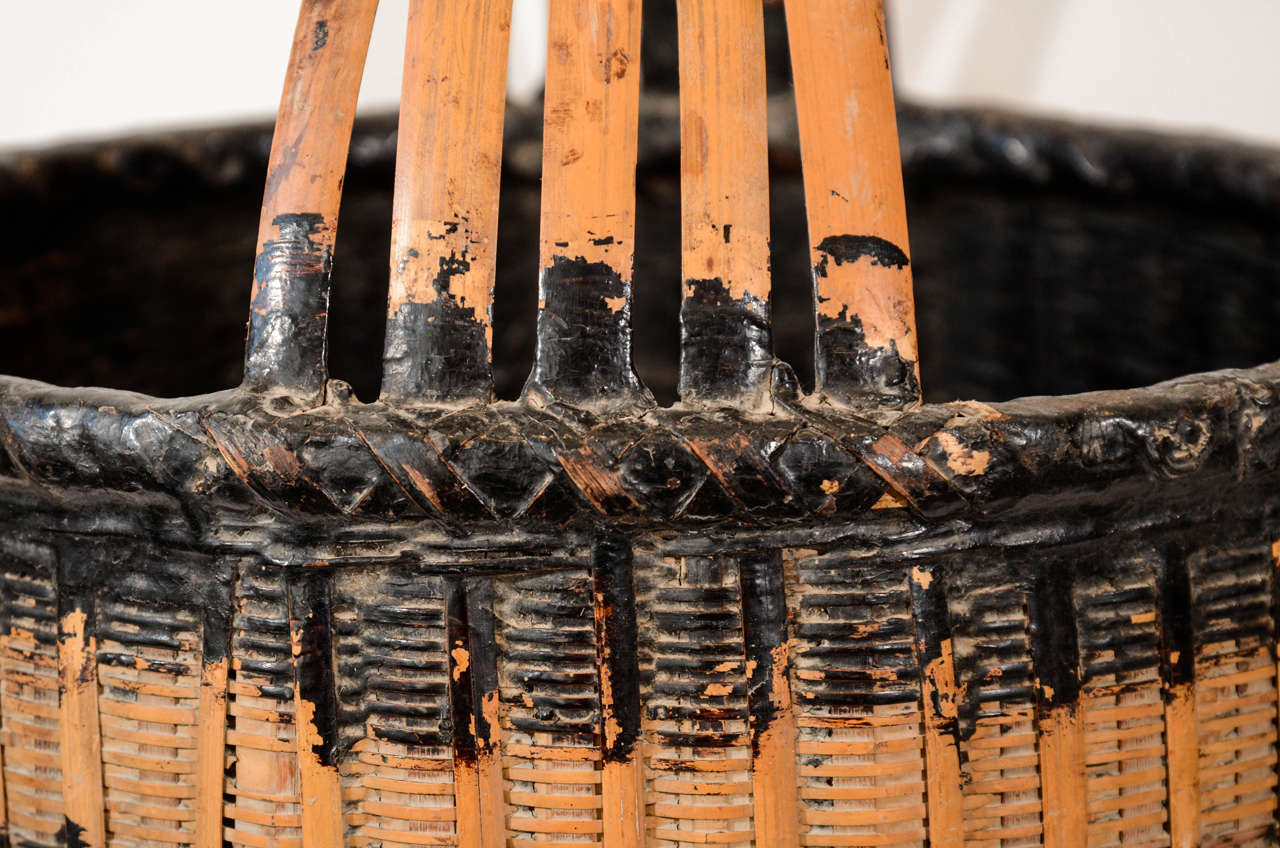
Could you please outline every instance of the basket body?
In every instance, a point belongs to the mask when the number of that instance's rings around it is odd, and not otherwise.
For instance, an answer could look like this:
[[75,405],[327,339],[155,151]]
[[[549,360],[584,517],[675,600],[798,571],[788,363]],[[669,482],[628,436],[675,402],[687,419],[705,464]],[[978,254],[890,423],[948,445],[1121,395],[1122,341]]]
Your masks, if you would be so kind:
[[[0,380],[0,616],[0,718],[6,825],[11,844],[620,846],[1272,844],[1276,831],[1280,521],[1280,369],[1275,365],[1189,377],[1147,388],[1001,402],[930,404],[903,413],[829,408],[781,385],[769,415],[684,407],[599,412],[532,400],[458,409],[362,404],[336,380],[315,409],[237,390],[172,401],[123,392]],[[1224,306],[1139,285],[1137,297],[1156,328],[1204,327],[1201,365],[1271,357],[1265,330],[1276,299],[1259,288],[1277,269],[1278,160],[1259,154],[958,114],[911,113],[905,126],[908,180],[945,227],[917,227],[917,270],[927,293],[930,262],[968,269],[976,296],[952,295],[933,322],[955,326],[939,345],[989,367],[985,375],[939,355],[938,385],[1011,394],[1031,384],[1057,389],[1116,367],[1135,381],[1178,374],[1187,338],[1155,340],[1084,303],[1064,313],[1085,338],[1061,351],[1030,350],[1013,326],[987,352],[973,322],[1030,313],[1014,287],[981,282],[983,258],[1010,253],[1000,239],[1032,231],[1025,271],[1042,286],[1063,254],[1086,291],[1162,255],[1185,293],[1206,268],[1220,268]],[[218,169],[186,145],[126,148],[119,161],[184,164],[184,177],[140,176],[139,197],[173,197],[228,177],[227,161],[253,162],[251,135],[230,134]],[[52,290],[74,275],[58,246],[36,244],[13,261],[18,280],[50,267]],[[22,199],[74,168],[54,157],[10,169],[11,194]],[[1175,238],[1142,213],[1157,207],[1222,230]],[[353,181],[387,163],[373,130]],[[129,169],[110,165],[97,178],[128,182]],[[1238,339],[1212,343],[1237,314]],[[1017,269],[991,264],[990,278],[1013,279]],[[1124,343],[1156,351],[1128,362]],[[955,225],[963,209],[988,217]]]

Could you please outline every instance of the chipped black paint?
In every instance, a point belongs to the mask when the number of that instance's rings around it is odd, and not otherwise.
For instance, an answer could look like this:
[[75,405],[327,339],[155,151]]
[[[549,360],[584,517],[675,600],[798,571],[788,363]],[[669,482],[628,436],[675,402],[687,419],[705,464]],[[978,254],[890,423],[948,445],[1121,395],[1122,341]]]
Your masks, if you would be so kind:
[[741,299],[732,298],[722,278],[686,280],[680,315],[681,344],[679,382],[680,396],[686,401],[714,400],[736,402],[751,398],[767,385],[773,369],[771,326],[768,303],[749,295]]
[[327,20],[317,20],[314,25],[312,51],[314,52],[323,49],[327,44],[329,36],[329,30]]
[[854,264],[865,257],[874,265],[902,269],[909,266],[909,259],[900,247],[880,237],[872,236],[839,235],[826,237],[817,246],[816,250],[824,255],[815,267],[814,272],[816,276],[826,278],[829,261],[834,261],[835,265]]
[[641,732],[641,694],[637,652],[638,642],[633,556],[630,543],[622,538],[605,536],[594,547],[591,572],[596,609],[595,621],[596,649],[599,666],[607,671],[611,691],[607,700],[602,697],[600,712],[606,731],[602,752],[604,762],[627,762],[635,755]]
[[534,365],[525,392],[543,390],[564,402],[590,404],[605,401],[652,404],[647,392],[641,385],[632,366],[630,310],[631,286],[606,264],[556,255],[550,267],[543,269],[540,281],[540,297],[543,303],[538,313]]
[[750,672],[747,677],[747,707],[750,718],[750,733],[753,753],[759,756],[761,737],[775,722],[778,712],[778,697],[773,684],[776,676],[786,679],[788,670],[776,668],[779,651],[788,643],[786,594],[780,550],[756,552],[737,555],[742,612],[744,653]]
[[1073,607],[1072,571],[1055,563],[1037,575],[1028,594],[1027,612],[1030,630],[1031,653],[1036,675],[1036,703],[1041,716],[1056,708],[1074,709],[1080,694],[1082,676],[1076,622],[1078,617]]
[[1165,699],[1176,697],[1175,688],[1192,685],[1195,679],[1195,633],[1193,628],[1191,583],[1184,551],[1180,545],[1171,547],[1165,554],[1163,566],[1158,576],[1158,593],[1160,608],[1161,638],[1161,669]]
[[[59,844],[69,848],[91,848],[91,844],[84,837],[87,832],[85,827],[78,824],[69,817],[64,816],[64,822],[58,833]],[[18,844],[25,847],[28,843],[22,842]]]
[[[470,260],[465,253],[460,257],[455,254],[439,258],[439,266],[432,283],[434,295],[430,302],[405,301],[388,319],[384,346],[382,396],[386,400],[417,401],[489,400],[492,384],[489,347],[486,332],[489,315],[478,313],[476,305],[463,304],[451,289],[451,279],[471,271]],[[401,263],[402,267],[417,255],[417,251],[410,249]]]
[[[936,670],[950,650],[943,651],[952,641],[950,618],[947,603],[947,569],[936,563],[913,567],[909,577],[910,603],[914,631],[913,646],[917,664],[926,674],[931,668]],[[923,706],[932,713],[932,720],[939,733],[954,742],[961,766],[968,756],[961,745],[960,725],[957,719],[958,705],[955,701],[956,693],[943,691],[935,686],[928,703]]]
[[207,579],[203,594],[202,625],[202,663],[209,665],[230,659],[230,634],[233,611],[233,590],[235,575],[234,562],[228,558],[219,558],[210,563],[204,573]]
[[313,400],[322,392],[327,375],[327,324],[333,251],[318,238],[333,228],[319,213],[297,213],[277,216],[272,222],[278,231],[278,238],[265,242],[255,264],[254,291],[246,350],[244,386],[257,390],[282,388],[304,400]]
[[498,729],[491,725],[485,710],[486,702],[496,702],[499,690],[498,667],[498,650],[494,612],[494,595],[493,580],[484,578],[470,578],[465,583],[470,652],[470,668],[473,692],[475,738],[479,755],[492,756],[497,755]]
[[[847,314],[847,308],[843,308],[837,317],[818,315],[817,355],[815,364],[817,385],[824,391],[842,395],[848,399],[893,406],[919,401],[920,389],[915,362],[900,355],[895,341],[885,348],[872,347],[866,341],[860,316]],[[813,268],[814,282],[827,276],[831,261],[837,266],[856,263],[864,259],[877,266],[901,269],[909,266],[909,259],[900,247],[878,236],[839,235],[826,237],[815,248],[823,256]]]
[[445,623],[446,653],[453,754],[456,761],[473,767],[477,761],[478,747],[476,735],[473,731],[473,717],[478,713],[471,664],[471,628],[469,622],[469,606],[465,585],[459,577],[445,577]]
[[915,362],[900,356],[895,342],[891,340],[888,347],[874,347],[867,344],[860,318],[848,315],[843,308],[837,317],[818,316],[817,360],[815,364],[817,384],[826,392],[833,392],[861,402],[893,406],[914,401],[919,398],[919,382],[915,373]]
[[290,570],[286,577],[291,642],[295,643],[293,660],[294,678],[298,698],[313,706],[312,722],[318,737],[311,747],[321,767],[336,767],[338,760],[338,705],[334,661],[334,644],[331,590],[332,578],[330,569],[323,566]]

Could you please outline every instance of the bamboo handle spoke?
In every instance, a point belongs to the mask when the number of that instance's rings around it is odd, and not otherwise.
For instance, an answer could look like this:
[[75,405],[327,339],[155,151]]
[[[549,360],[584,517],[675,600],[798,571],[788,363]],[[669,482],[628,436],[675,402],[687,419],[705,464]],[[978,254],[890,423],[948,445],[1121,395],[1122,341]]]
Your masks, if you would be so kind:
[[680,392],[683,400],[757,404],[773,370],[769,300],[769,198],[763,8],[761,0],[679,0],[681,134],[682,274]]
[[830,401],[898,405],[918,402],[920,393],[913,296],[897,128],[881,0],[786,0],[786,14],[795,84],[817,313],[816,382],[818,391]]
[[635,179],[640,81],[640,0],[551,0],[550,9],[543,148],[540,260],[541,271],[535,363],[529,384],[568,402],[587,403],[647,398],[632,367],[631,292],[635,226]]
[[358,93],[377,4],[376,0],[305,0],[300,11],[273,141],[259,229],[245,367],[245,386],[255,390],[280,389],[304,402],[318,400],[327,378],[326,349],[329,290],[341,190]]
[[398,142],[382,396],[398,400],[488,400],[491,390],[492,311],[508,43],[512,0],[414,0],[410,8]]

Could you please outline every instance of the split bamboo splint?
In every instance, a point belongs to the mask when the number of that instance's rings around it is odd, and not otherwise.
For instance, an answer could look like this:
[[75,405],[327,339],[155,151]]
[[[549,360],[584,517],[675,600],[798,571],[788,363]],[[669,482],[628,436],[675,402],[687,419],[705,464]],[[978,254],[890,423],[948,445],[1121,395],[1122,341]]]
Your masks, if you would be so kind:
[[382,398],[364,405],[326,378],[327,313],[341,186],[374,0],[304,0],[293,47],[264,199],[243,387],[217,395],[171,401],[0,378],[0,501],[18,520],[0,517],[0,814],[10,845],[545,848],[1173,846],[1267,844],[1275,840],[1280,669],[1280,366],[1080,398],[921,406],[904,204],[881,8],[871,0],[787,0],[817,313],[817,391],[801,399],[772,354],[762,0],[679,0],[682,270],[680,404],[658,410],[631,366],[641,0],[550,0],[536,361],[521,403],[492,403],[490,367],[508,3],[501,0],[412,0],[398,141]]

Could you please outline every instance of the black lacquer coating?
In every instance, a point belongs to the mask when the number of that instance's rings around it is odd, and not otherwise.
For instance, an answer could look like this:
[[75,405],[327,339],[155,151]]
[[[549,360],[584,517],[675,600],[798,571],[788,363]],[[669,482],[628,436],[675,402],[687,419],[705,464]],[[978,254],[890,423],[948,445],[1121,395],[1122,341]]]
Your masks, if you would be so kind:
[[606,762],[625,762],[635,755],[641,732],[641,697],[637,653],[638,641],[632,548],[624,538],[606,536],[596,543],[591,571],[596,606],[596,647],[601,667],[607,674],[609,683],[607,701],[601,704],[601,715],[607,727],[601,753]]
[[291,637],[295,644],[293,661],[298,698],[313,705],[312,721],[317,737],[311,749],[322,767],[335,767],[338,760],[338,704],[334,664],[334,645],[332,603],[332,577],[329,568],[292,569],[286,577]]
[[774,367],[770,318],[768,303],[748,295],[742,299],[733,298],[721,278],[685,280],[686,294],[680,312],[681,343],[679,389],[681,397],[687,401],[711,399],[737,401],[752,397],[761,387],[766,385]]
[[[492,383],[486,327],[490,321],[487,315],[478,315],[474,307],[461,304],[450,288],[450,278],[470,270],[470,260],[465,256],[440,257],[439,268],[433,281],[434,299],[427,303],[405,302],[388,318],[383,357],[382,397],[391,400],[426,400],[489,399]],[[418,252],[412,249],[404,261],[415,261]]]
[[1076,627],[1077,616],[1073,607],[1072,570],[1055,565],[1035,577],[1028,596],[1028,613],[1030,627],[1031,651],[1037,678],[1037,706],[1043,712],[1060,706],[1072,707],[1079,698],[1081,686],[1080,656]]
[[299,213],[278,216],[272,222],[278,229],[278,239],[265,242],[255,264],[254,287],[245,362],[245,386],[256,389],[283,388],[306,398],[314,398],[322,391],[327,374],[326,342],[332,257],[331,248],[318,242],[316,236],[331,226],[320,214]]
[[526,391],[544,389],[556,397],[572,403],[591,403],[606,400],[641,399],[647,394],[640,385],[631,362],[630,285],[606,264],[555,255],[552,266],[543,270],[540,282],[541,307],[537,319],[537,342],[534,365]]
[[777,669],[780,648],[787,644],[787,602],[780,551],[738,554],[745,657],[751,672],[748,676],[747,705],[751,721],[751,739],[753,750],[758,756],[761,736],[774,723],[779,705],[774,683],[779,676],[786,680],[787,668]]

